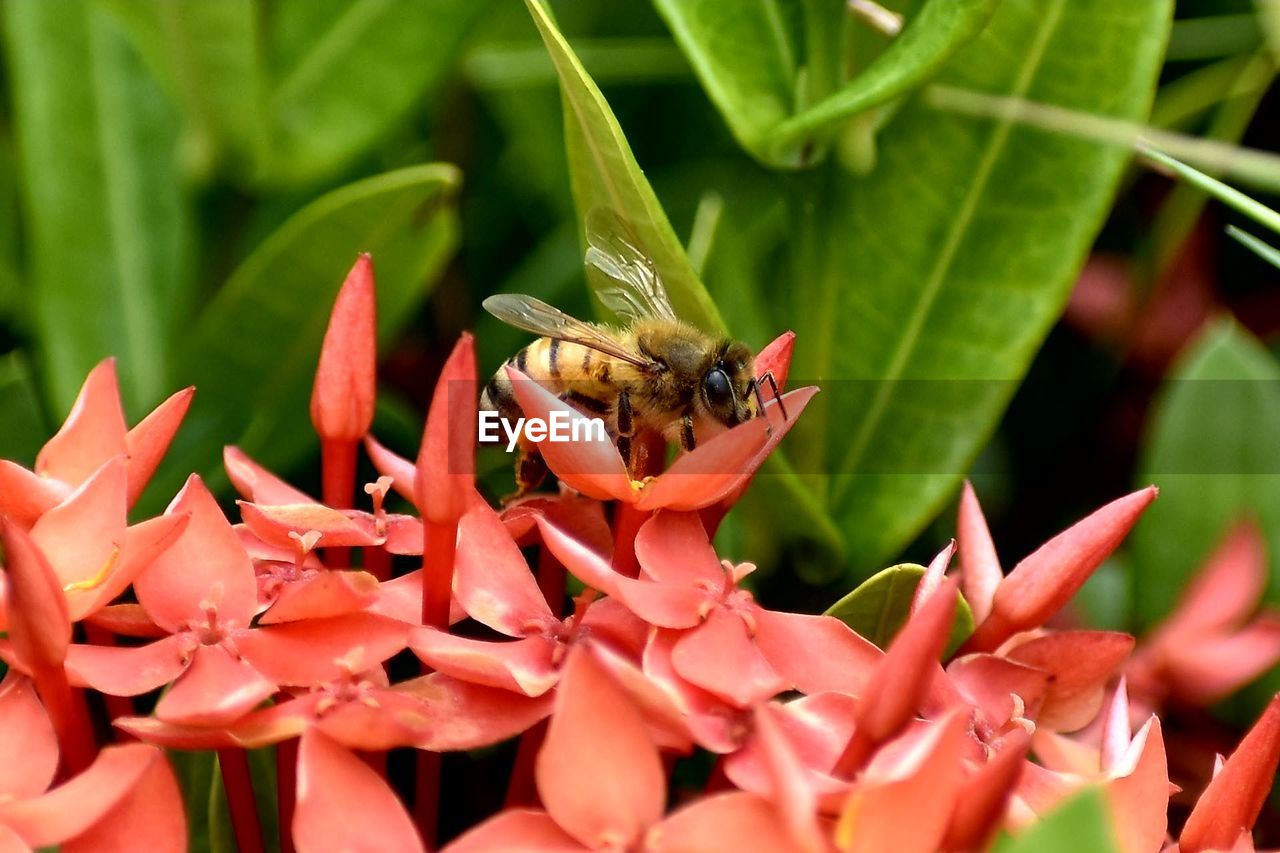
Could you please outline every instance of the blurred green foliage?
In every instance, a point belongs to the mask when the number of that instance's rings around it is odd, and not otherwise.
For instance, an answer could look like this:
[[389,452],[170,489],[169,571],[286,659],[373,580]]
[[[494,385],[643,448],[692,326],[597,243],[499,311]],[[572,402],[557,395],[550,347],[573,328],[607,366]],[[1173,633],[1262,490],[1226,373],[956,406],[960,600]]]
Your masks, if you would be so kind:
[[[1207,209],[1204,187],[1185,185],[1155,199],[1125,148],[1026,126],[1011,116],[965,117],[921,94],[935,82],[1238,144],[1273,84],[1280,41],[1273,8],[1238,0],[1024,0],[895,0],[883,4],[904,18],[902,33],[887,37],[836,0],[774,0],[745,6],[714,0],[503,2],[456,0],[8,0],[0,11],[5,97],[0,106],[0,388],[0,455],[28,462],[95,362],[114,353],[133,418],[181,385],[197,384],[196,404],[144,507],[160,508],[190,469],[217,483],[221,445],[233,442],[308,487],[314,442],[305,416],[311,369],[331,298],[358,251],[375,253],[385,377],[376,430],[395,448],[410,453],[434,373],[460,330],[474,327],[487,372],[526,338],[478,312],[482,297],[497,291],[530,293],[583,317],[595,313],[581,268],[581,221],[586,209],[604,204],[625,213],[688,319],[760,347],[786,328],[798,332],[793,378],[826,388],[723,530],[726,549],[764,564],[763,580],[815,610],[905,552],[923,561],[951,531],[945,512],[970,469],[1011,558],[1146,472],[1159,480],[1227,428],[1169,391],[1157,407],[1146,452],[1131,446],[1120,465],[1038,472],[1087,427],[1088,406],[1123,390],[1124,354],[1054,326],[1092,249],[1124,254],[1141,298],[1169,271]],[[1225,519],[1247,505],[1265,517],[1267,494],[1170,484],[1134,547],[1135,614],[1144,624],[1162,613]],[[1239,326],[1216,325],[1174,371],[1180,377],[1214,366],[1270,375],[1270,355]],[[493,493],[509,491],[509,461],[499,453],[480,463]],[[1221,421],[1270,412],[1243,398]],[[1280,546],[1280,516],[1268,530]]]

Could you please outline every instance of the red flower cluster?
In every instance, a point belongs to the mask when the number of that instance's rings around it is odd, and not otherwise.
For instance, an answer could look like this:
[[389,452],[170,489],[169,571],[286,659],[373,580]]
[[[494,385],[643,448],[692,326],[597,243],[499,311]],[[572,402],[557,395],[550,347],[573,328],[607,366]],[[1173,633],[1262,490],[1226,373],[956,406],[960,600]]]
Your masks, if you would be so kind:
[[[761,605],[744,582],[755,566],[720,559],[711,543],[717,524],[817,390],[795,389],[757,418],[707,441],[655,477],[635,482],[612,446],[588,441],[541,446],[562,490],[493,509],[474,487],[476,368],[472,339],[462,337],[439,378],[416,462],[400,458],[369,436],[375,395],[374,282],[370,259],[360,258],[338,298],[319,363],[310,411],[322,444],[323,502],[291,487],[233,447],[226,450],[226,472],[242,497],[235,525],[194,474],[161,516],[129,526],[126,518],[179,426],[192,392],[180,392],[128,430],[109,361],[92,372],[64,426],[40,453],[34,472],[0,461],[1,655],[11,668],[0,688],[0,849],[179,850],[187,843],[181,799],[163,748],[217,750],[240,849],[261,849],[244,749],[277,745],[284,848],[418,850],[434,844],[441,752],[479,748],[521,735],[506,808],[453,840],[447,850],[968,850],[984,848],[1000,829],[1017,832],[1084,786],[1103,790],[1123,850],[1245,850],[1280,756],[1280,705],[1274,702],[1232,757],[1221,762],[1175,842],[1166,835],[1170,786],[1158,710],[1168,698],[1203,703],[1227,694],[1280,659],[1280,623],[1270,614],[1249,622],[1265,578],[1257,533],[1245,526],[1230,536],[1175,614],[1136,650],[1128,634],[1045,627],[1130,530],[1157,492],[1149,487],[1100,508],[1003,574],[974,492],[965,486],[954,543],[923,574],[907,622],[883,651],[834,617],[778,612]],[[716,756],[704,793],[669,807],[673,762],[696,752]],[[414,807],[406,808],[379,754],[402,747],[419,751]],[[541,386],[513,373],[517,398],[529,417],[582,416]],[[87,689],[104,695],[120,745],[100,747],[85,700]],[[953,657],[945,657],[961,590],[978,626]],[[787,334],[762,351],[756,366],[785,381],[793,340]],[[369,509],[354,509],[360,444],[383,477],[364,487]],[[392,682],[387,662],[408,648],[421,661],[421,675]],[[393,488],[417,514],[387,511]],[[157,696],[143,717],[126,697]],[[584,585],[566,613],[568,575]]]

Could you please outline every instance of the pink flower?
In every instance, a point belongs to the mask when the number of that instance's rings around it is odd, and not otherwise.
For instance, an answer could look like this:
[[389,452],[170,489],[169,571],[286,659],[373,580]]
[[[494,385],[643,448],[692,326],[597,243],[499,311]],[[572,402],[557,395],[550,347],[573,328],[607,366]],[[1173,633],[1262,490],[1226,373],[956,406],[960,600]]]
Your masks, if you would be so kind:
[[118,457],[125,458],[127,507],[135,503],[164,455],[190,404],[195,389],[189,387],[171,396],[132,429],[126,428],[113,359],[106,359],[91,371],[61,429],[44,446],[38,454],[34,472],[6,460],[0,460],[0,513],[28,528],[43,514],[64,500],[112,459]]
[[1251,619],[1265,590],[1267,576],[1264,543],[1256,525],[1246,522],[1233,528],[1183,594],[1176,608],[1144,639],[1125,670],[1138,702],[1154,711],[1169,694],[1191,704],[1206,705],[1223,698],[1271,668],[1280,658],[1280,615],[1270,609]]

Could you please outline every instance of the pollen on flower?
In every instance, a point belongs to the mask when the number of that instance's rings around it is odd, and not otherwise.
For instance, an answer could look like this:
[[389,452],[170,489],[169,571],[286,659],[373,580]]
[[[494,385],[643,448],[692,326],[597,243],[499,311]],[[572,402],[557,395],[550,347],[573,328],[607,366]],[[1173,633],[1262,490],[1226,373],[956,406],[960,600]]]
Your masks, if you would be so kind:
[[86,591],[99,588],[107,579],[115,567],[120,555],[120,550],[117,546],[112,551],[102,567],[98,572],[91,577],[77,582],[68,583],[63,586],[64,592]]

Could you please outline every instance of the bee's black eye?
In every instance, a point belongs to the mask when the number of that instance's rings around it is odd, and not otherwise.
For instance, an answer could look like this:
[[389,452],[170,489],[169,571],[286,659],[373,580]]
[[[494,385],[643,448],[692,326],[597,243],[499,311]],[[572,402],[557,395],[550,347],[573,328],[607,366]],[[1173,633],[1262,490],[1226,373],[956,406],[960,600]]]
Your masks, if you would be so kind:
[[714,368],[705,375],[703,382],[704,389],[708,402],[714,407],[732,406],[733,398],[731,386],[726,374],[721,368]]

